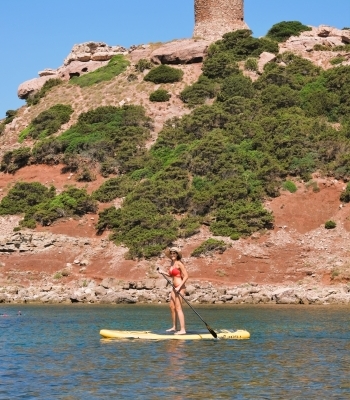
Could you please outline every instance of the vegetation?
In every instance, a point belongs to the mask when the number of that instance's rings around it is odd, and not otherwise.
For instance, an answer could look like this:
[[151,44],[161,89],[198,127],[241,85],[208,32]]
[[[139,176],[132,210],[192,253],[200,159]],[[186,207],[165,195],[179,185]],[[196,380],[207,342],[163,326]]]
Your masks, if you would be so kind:
[[148,59],[141,59],[136,63],[135,67],[136,71],[140,72],[144,72],[145,70],[152,69],[153,65],[151,61]]
[[122,55],[114,55],[109,61],[107,65],[89,73],[87,73],[81,76],[76,76],[70,79],[71,84],[76,84],[82,87],[86,87],[91,86],[104,81],[109,81],[123,72],[124,72],[129,65],[129,61]]
[[289,191],[291,193],[295,193],[297,191],[297,187],[294,182],[288,180],[286,181],[282,184],[282,188],[285,190]]
[[28,164],[31,154],[31,149],[28,147],[21,147],[11,151],[6,152],[3,157],[0,167],[0,170],[7,173],[15,173],[19,169]]
[[89,212],[95,212],[97,207],[96,202],[87,194],[85,190],[73,187],[69,187],[57,196],[54,186],[48,188],[37,182],[31,183],[21,182],[17,182],[14,186],[2,200],[0,204],[0,215],[9,214],[24,214],[24,218],[20,223],[21,227],[35,228],[37,222],[43,225],[49,225],[56,220],[62,217],[73,216],[81,216]]
[[188,86],[182,91],[180,95],[180,99],[190,107],[194,107],[194,106],[203,104],[208,100],[214,98],[219,90],[219,86],[214,82],[202,74],[197,81],[192,86]]
[[2,133],[4,129],[6,124],[8,124],[12,122],[16,116],[17,112],[17,110],[7,110],[5,114],[6,116],[4,120],[0,123],[0,134]]
[[210,238],[204,242],[197,248],[192,252],[191,256],[198,257],[202,255],[205,255],[209,253],[217,252],[222,253],[226,250],[227,246],[225,242],[221,240]]
[[[254,83],[244,76],[238,65],[256,59],[262,51],[274,51],[277,55],[278,43],[270,38],[253,39],[250,31],[242,30],[224,35],[223,39],[211,45],[199,80],[181,93],[181,99],[194,109],[180,118],[173,118],[166,122],[154,145],[148,151],[145,145],[152,125],[143,108],[138,106],[102,107],[81,114],[76,124],[59,136],[39,137],[33,149],[22,148],[4,155],[1,165],[4,171],[12,171],[28,162],[65,163],[65,171],[74,171],[83,179],[90,179],[88,165],[95,164],[104,176],[114,175],[85,200],[84,212],[93,208],[95,201],[110,202],[117,198],[122,200],[121,208],[109,207],[101,212],[96,227],[97,231],[111,230],[111,239],[128,247],[130,258],[154,257],[178,238],[186,238],[198,232],[201,225],[206,224],[213,235],[228,237],[234,240],[273,228],[273,215],[263,207],[265,199],[279,195],[281,188],[294,192],[296,181],[303,181],[314,190],[319,190],[315,182],[311,181],[312,173],[316,172],[350,182],[350,67],[343,65],[324,71],[307,60],[288,52],[278,55],[275,61],[268,63]],[[27,212],[22,204],[21,211],[27,213],[21,225],[34,226],[37,222],[47,224],[63,215],[79,214],[74,205],[79,197],[74,191],[61,197],[49,192],[44,196],[46,203],[37,203]],[[161,66],[150,70],[157,81],[160,67],[172,76],[174,68]],[[341,196],[342,201],[348,201],[350,189],[347,188]],[[8,212],[4,202],[2,210]]]
[[149,99],[153,102],[168,102],[171,97],[171,95],[167,90],[163,89],[159,89],[151,93]]
[[30,137],[34,139],[42,139],[55,133],[60,129],[63,124],[69,122],[71,114],[73,113],[73,108],[69,105],[57,104],[52,107],[40,113],[37,117],[33,119],[30,125],[25,130],[21,132],[19,141],[22,142],[25,138]]
[[345,189],[341,194],[340,199],[341,202],[348,203],[350,202],[350,183],[348,183]]
[[266,36],[269,38],[278,42],[284,42],[292,36],[299,36],[301,32],[308,31],[312,30],[312,28],[308,26],[304,25],[298,21],[283,21],[276,24],[271,27]]
[[332,229],[336,228],[336,222],[335,222],[331,220],[327,221],[326,220],[325,227],[327,229]]
[[147,81],[152,82],[156,84],[180,82],[183,76],[183,71],[180,69],[173,68],[166,65],[160,65],[160,66],[153,68],[149,71],[147,75],[145,75],[144,80]]
[[45,97],[48,92],[54,87],[59,85],[63,83],[64,82],[60,79],[52,78],[45,82],[43,86],[40,90],[29,95],[26,100],[27,105],[30,106],[38,104],[43,97]]

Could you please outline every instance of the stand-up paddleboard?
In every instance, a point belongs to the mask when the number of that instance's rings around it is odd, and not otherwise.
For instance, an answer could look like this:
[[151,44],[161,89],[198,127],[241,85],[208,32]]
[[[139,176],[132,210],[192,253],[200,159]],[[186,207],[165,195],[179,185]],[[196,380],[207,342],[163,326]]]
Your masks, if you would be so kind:
[[[100,335],[105,338],[124,339],[138,339],[161,340],[192,340],[209,339],[213,339],[213,337],[210,333],[206,332],[196,331],[189,331],[183,335],[176,335],[172,332],[163,332],[141,331],[131,331],[111,330],[103,329],[100,331]],[[228,331],[230,330],[218,330],[216,332],[218,338],[223,339],[238,339],[236,340],[249,339],[251,334],[248,331],[244,330]]]

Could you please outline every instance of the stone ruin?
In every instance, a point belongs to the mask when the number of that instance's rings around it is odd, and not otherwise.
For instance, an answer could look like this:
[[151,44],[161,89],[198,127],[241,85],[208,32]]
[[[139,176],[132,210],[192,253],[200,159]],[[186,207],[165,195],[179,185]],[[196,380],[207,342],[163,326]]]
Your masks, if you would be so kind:
[[212,41],[220,39],[225,33],[241,29],[250,29],[244,21],[244,0],[195,0],[195,26],[193,34],[194,38],[200,38]]

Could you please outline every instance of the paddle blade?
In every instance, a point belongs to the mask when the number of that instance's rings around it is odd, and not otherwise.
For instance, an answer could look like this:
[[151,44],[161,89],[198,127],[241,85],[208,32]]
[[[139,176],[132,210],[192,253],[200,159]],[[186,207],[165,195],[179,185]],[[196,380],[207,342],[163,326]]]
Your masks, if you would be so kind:
[[206,324],[206,326],[209,332],[211,333],[214,338],[217,338],[217,334],[216,333],[210,326]]

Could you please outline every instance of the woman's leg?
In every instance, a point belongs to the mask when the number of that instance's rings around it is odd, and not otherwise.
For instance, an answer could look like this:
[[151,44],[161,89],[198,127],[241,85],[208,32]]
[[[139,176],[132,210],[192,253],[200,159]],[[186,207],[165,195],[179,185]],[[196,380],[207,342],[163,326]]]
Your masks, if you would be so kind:
[[[179,320],[180,326],[180,330],[177,332],[175,333],[180,334],[184,334],[186,333],[185,324],[185,319],[182,307],[182,299],[177,293],[175,296],[175,308],[177,316]],[[182,296],[183,294],[184,296],[185,291],[183,288],[181,291]]]
[[170,298],[170,307],[172,323],[172,327],[169,329],[167,329],[167,332],[176,331],[176,325],[177,319],[175,301],[175,294],[173,290],[172,290]]

